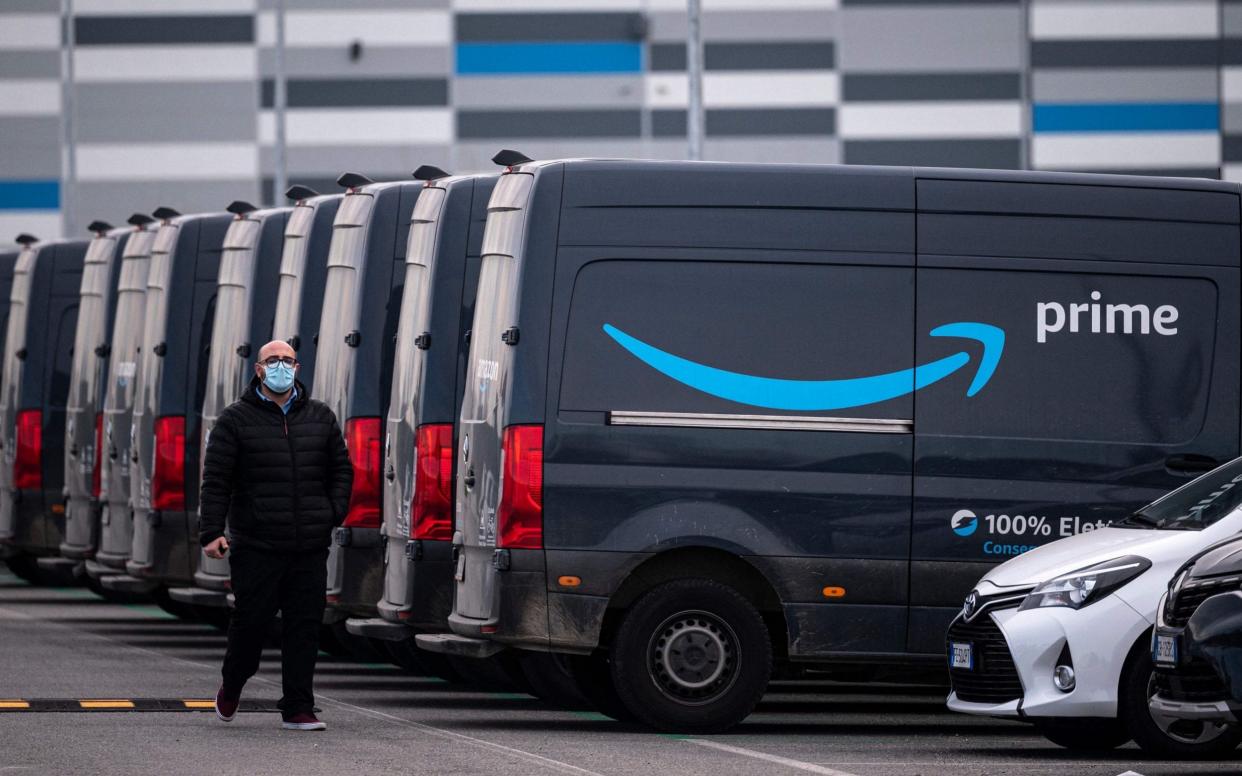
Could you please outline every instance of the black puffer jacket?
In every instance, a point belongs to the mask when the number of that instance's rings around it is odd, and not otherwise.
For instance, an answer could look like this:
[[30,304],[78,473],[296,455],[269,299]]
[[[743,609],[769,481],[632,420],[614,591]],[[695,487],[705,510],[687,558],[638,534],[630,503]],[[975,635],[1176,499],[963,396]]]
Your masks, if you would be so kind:
[[325,549],[329,545],[332,529],[341,523],[346,515],[352,487],[352,468],[337,419],[328,405],[310,399],[304,385],[297,383],[298,396],[286,416],[278,405],[255,394],[259,383],[256,376],[240,399],[224,410],[210,433],[206,449],[200,501],[201,519],[199,541],[204,546],[222,535],[227,521],[232,542],[240,546],[283,552]]

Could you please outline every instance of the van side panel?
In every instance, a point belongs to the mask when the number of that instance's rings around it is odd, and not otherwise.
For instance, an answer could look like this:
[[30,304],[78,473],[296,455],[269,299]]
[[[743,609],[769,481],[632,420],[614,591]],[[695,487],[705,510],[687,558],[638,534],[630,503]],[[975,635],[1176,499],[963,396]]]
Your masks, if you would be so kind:
[[[1202,472],[1202,465],[1230,460],[1239,452],[1239,247],[1237,195],[1226,192],[933,180],[919,182],[918,361],[938,345],[927,330],[948,316],[963,315],[1003,330],[1004,344],[991,379],[979,392],[969,396],[973,368],[946,379],[947,391],[917,393],[909,652],[941,653],[945,629],[974,583],[991,566],[1048,541],[1106,525]],[[971,348],[971,359],[983,356],[978,345]]]

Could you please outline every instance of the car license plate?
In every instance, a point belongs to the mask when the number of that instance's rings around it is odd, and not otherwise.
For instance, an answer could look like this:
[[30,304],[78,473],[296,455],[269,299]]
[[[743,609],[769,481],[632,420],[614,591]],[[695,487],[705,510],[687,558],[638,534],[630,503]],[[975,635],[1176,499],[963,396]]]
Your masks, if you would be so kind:
[[1153,661],[1158,664],[1165,665],[1175,665],[1177,662],[1177,641],[1175,637],[1163,635],[1156,635],[1153,647]]
[[951,642],[950,647],[950,667],[954,669],[960,669],[973,670],[974,666],[974,661],[973,644],[960,642]]

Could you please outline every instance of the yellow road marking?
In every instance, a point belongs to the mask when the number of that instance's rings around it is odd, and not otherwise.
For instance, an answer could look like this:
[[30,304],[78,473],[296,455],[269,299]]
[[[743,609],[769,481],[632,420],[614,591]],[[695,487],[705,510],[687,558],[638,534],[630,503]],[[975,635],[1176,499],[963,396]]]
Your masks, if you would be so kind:
[[130,709],[134,708],[134,703],[129,700],[80,700],[79,703],[82,709]]
[[31,706],[27,701],[21,700],[0,700],[0,709],[27,709]]
[[214,709],[214,700],[184,700],[183,702],[186,708],[197,709]]

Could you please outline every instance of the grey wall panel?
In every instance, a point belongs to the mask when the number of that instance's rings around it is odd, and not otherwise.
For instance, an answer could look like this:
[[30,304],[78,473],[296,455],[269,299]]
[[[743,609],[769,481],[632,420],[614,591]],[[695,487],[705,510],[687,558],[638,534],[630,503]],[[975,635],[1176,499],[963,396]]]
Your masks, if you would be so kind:
[[1221,16],[1222,34],[1228,36],[1242,36],[1242,3],[1235,0],[1222,0],[1221,7]]
[[[286,78],[286,103],[289,108],[316,107],[381,107],[446,105],[448,101],[448,78],[306,78],[296,75]],[[274,78],[261,81],[260,106],[270,109],[274,104]]]
[[[453,0],[351,0],[351,7],[372,10],[385,10],[448,9],[451,5]],[[285,0],[285,5],[288,11],[314,10],[339,10],[343,7],[341,0]],[[264,10],[273,10],[277,5],[277,0],[256,0],[257,7]]]
[[496,111],[464,109],[457,112],[457,137],[463,140],[489,138],[546,138],[637,137],[640,133],[640,110],[556,110],[534,111]]
[[[511,143],[496,141],[461,141],[454,147],[454,154],[458,171],[500,172],[500,168],[489,160],[502,148],[514,148],[535,159],[581,158],[635,158],[647,156],[647,150],[652,146],[635,139],[607,139],[599,140],[532,138],[523,138]],[[684,148],[680,155],[684,158]]]
[[216,181],[183,181],[177,180],[130,182],[93,181],[80,183],[76,190],[78,200],[76,209],[84,223],[95,218],[115,219],[117,224],[134,212],[150,213],[157,206],[170,206],[184,213],[222,211],[227,204],[237,198],[255,202],[258,197],[258,181],[254,179]]
[[60,120],[58,116],[2,116],[0,120],[0,136],[3,140],[0,144],[0,178],[19,179],[43,179],[59,177],[61,162],[60,133]]
[[[710,8],[702,17],[702,34],[705,41],[748,41],[767,40],[778,41],[823,39],[830,40],[837,36],[838,13],[835,9],[809,10],[798,9],[775,12],[763,9],[715,11]],[[657,11],[650,14],[650,41],[684,43],[687,33],[687,16],[682,11]]]
[[254,41],[254,15],[185,15],[165,16],[141,15],[77,16],[74,21],[76,44],[83,46],[117,44],[127,45],[142,44],[174,45],[181,44],[225,44],[250,43]]
[[1085,41],[1033,41],[1030,48],[1032,67],[1071,67],[1076,68],[1099,67],[1167,68],[1172,67],[1215,67],[1218,62],[1219,42],[1214,40],[1089,40]]
[[1091,69],[1058,69],[1037,71],[1032,74],[1032,99],[1037,102],[1090,102],[1107,101],[1130,102],[1186,102],[1215,101],[1218,97],[1218,71],[1214,68],[1183,68],[1130,70],[1109,68]]
[[868,6],[859,8],[847,7],[841,11],[840,38],[840,61],[842,69],[854,72],[871,72],[938,71],[942,72],[1018,70],[1022,63],[1022,11],[1018,8],[993,5],[961,6],[941,5],[930,7],[920,5],[907,7]]
[[[765,108],[761,109],[710,109],[706,111],[706,129],[708,136],[753,136],[786,135],[830,136],[836,133],[836,111],[832,108]],[[686,112],[681,110],[656,110],[652,115],[653,132],[658,137],[675,135],[684,137],[686,133]]]
[[2,12],[10,13],[42,13],[59,14],[62,9],[62,0],[4,0]]
[[638,40],[644,37],[647,23],[641,14],[617,12],[550,12],[524,13],[515,7],[514,12],[494,13],[457,13],[456,18],[456,34],[459,42],[546,41],[609,41]]
[[[333,180],[343,172],[360,172],[376,180],[405,180],[420,164],[432,164],[450,170],[450,149],[449,145],[403,144],[398,146],[348,146],[326,145],[307,147],[292,147],[288,149],[289,179],[293,183],[309,175],[319,180],[327,178]],[[274,170],[274,150],[268,146],[260,149],[260,169]],[[325,193],[335,193],[343,190],[333,184]]]
[[891,140],[845,141],[843,151],[843,161],[848,164],[867,164],[1016,169],[1021,167],[1021,143],[1015,139]]
[[[834,67],[836,62],[835,47],[833,41],[786,41],[782,42],[708,42],[704,44],[704,67],[709,70],[761,70],[828,69]],[[686,69],[686,48],[684,43],[653,43],[650,48],[650,70],[655,71],[674,71]]]
[[[350,58],[348,47],[291,47],[286,50],[285,65],[286,74],[291,77],[316,78],[326,77],[359,78],[378,76],[419,76],[448,73],[452,64],[452,52],[449,46],[369,46],[364,49],[360,58],[356,60]],[[259,71],[265,78],[274,74],[274,49],[265,47],[259,50]]]
[[591,75],[585,76],[519,77],[474,77],[457,79],[453,85],[453,103],[460,108],[499,108],[503,107],[552,108],[565,106],[615,108],[627,107],[640,108],[644,99],[642,75]]
[[255,124],[256,83],[236,81],[223,83],[197,82],[190,84],[165,83],[149,84],[127,83],[104,83],[85,85],[76,89],[76,132],[79,142],[97,142],[254,141],[256,129]]
[[[50,50],[24,50],[20,51],[0,50],[0,80],[9,79],[42,78],[61,78],[61,51],[54,49]],[[0,13],[0,25],[4,24],[4,16]]]
[[977,100],[1018,99],[1022,93],[1022,75],[1016,71],[995,73],[949,74],[939,73],[905,73],[897,74],[845,73],[842,77],[842,97],[844,101]]

